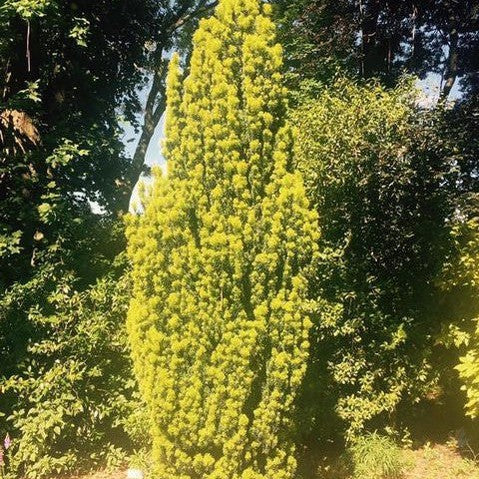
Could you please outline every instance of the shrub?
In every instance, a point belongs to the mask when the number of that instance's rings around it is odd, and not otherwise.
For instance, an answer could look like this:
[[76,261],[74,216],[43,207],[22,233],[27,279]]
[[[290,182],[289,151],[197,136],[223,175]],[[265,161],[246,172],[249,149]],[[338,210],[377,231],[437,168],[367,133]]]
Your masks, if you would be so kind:
[[479,269],[478,265],[479,251],[479,220],[475,218],[468,221],[457,222],[452,229],[452,236],[454,240],[454,248],[445,266],[440,282],[445,297],[443,301],[446,305],[453,305],[446,309],[453,317],[443,340],[449,346],[454,345],[460,353],[459,363],[456,368],[467,398],[465,406],[466,414],[474,418],[479,417],[479,302],[478,298],[479,290]]
[[[17,309],[30,302],[37,303],[28,307],[27,314],[30,327],[35,329],[36,333],[27,344],[24,356],[16,366],[15,373],[1,379],[3,409],[9,412],[2,427],[10,432],[13,442],[9,454],[6,472],[8,477],[42,478],[58,473],[103,465],[110,461],[121,461],[133,445],[124,423],[142,402],[135,396],[136,384],[132,376],[124,322],[128,300],[128,280],[124,273],[124,260],[120,257],[109,273],[87,288],[77,289],[78,281],[74,275],[61,271],[60,267],[47,268],[33,280],[23,285],[17,284],[0,299],[8,318],[12,318]],[[43,302],[39,301],[50,287],[49,280],[55,285]]]
[[431,368],[432,336],[437,327],[437,316],[433,313],[437,298],[433,279],[441,267],[442,254],[448,235],[445,219],[451,210],[447,197],[450,168],[443,147],[434,132],[436,118],[433,113],[420,111],[416,105],[416,94],[408,81],[390,90],[374,83],[361,84],[347,79],[337,79],[336,83],[307,98],[291,115],[297,127],[296,162],[303,175],[308,195],[321,220],[320,250],[332,253],[323,257],[317,271],[314,287],[320,297],[329,301],[329,306],[319,312],[320,320],[312,335],[312,363],[315,369],[310,375],[310,399],[313,418],[312,422],[319,425],[331,423],[330,412],[334,407],[346,426],[347,438],[352,439],[367,427],[383,425],[394,415],[401,403],[414,404],[435,388],[437,373]]
[[390,438],[375,433],[371,433],[357,438],[353,444],[348,448],[348,455],[350,459],[354,473],[354,479],[397,479],[402,478],[405,465],[401,450]]

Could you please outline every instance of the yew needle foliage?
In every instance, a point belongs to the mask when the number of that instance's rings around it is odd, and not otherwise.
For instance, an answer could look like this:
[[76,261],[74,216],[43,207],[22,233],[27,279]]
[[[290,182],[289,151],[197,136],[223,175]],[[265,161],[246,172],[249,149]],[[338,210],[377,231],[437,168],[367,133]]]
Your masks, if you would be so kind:
[[136,373],[150,411],[157,478],[280,479],[292,478],[296,468],[291,432],[293,403],[304,374],[309,347],[308,336],[310,328],[308,290],[309,265],[317,254],[318,230],[316,213],[310,210],[300,173],[292,171],[293,134],[284,121],[286,93],[281,81],[282,51],[275,41],[275,28],[269,17],[269,8],[260,7],[258,0],[221,0],[212,19],[202,21],[195,35],[189,75],[184,79],[176,56],[170,64],[165,150],[168,167],[167,176],[155,172],[155,182],[143,214],[129,224],[129,254],[133,264],[134,289],[128,317],[128,327]]

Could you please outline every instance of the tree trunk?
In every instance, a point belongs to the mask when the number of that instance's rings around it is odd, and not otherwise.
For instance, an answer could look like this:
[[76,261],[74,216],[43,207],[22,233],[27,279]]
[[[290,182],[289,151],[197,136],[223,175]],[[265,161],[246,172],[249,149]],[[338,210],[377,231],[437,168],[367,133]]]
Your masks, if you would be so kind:
[[[128,178],[129,188],[128,202],[132,192],[138,180],[145,169],[144,164],[147,151],[156,128],[166,108],[166,78],[168,61],[161,57],[168,47],[164,37],[158,41],[155,63],[155,69],[153,81],[147,100],[145,109],[144,120],[138,145],[133,156],[130,173]],[[218,3],[217,1],[201,0],[192,8],[191,4],[196,2],[185,2],[184,7],[174,16],[168,19],[168,24],[163,26],[162,31],[165,36],[172,35],[190,21],[208,14]]]
[[449,50],[446,68],[444,78],[444,84],[440,96],[440,102],[445,102],[449,96],[457,78],[458,68],[458,42],[459,36],[456,27],[450,32]]
[[145,109],[144,120],[139,141],[132,160],[131,174],[132,188],[144,170],[145,157],[152,137],[164,111],[166,106],[166,89],[165,85],[166,69],[167,64],[166,60],[162,59],[160,51],[157,69],[156,68],[152,84],[147,100]]

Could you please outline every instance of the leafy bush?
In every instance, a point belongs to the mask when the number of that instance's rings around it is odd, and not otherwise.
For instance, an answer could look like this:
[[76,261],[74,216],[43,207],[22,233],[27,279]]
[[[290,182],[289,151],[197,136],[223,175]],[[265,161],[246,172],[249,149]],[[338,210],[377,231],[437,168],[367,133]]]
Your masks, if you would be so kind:
[[[0,424],[0,431],[8,431],[14,441],[9,453],[6,470],[9,477],[39,478],[66,471],[76,470],[123,459],[126,451],[145,440],[137,431],[135,441],[129,436],[130,425],[124,421],[138,422],[131,415],[142,402],[137,396],[136,385],[132,375],[124,325],[129,294],[125,255],[110,259],[122,244],[121,233],[114,224],[108,222],[99,228],[88,228],[83,239],[77,241],[73,264],[69,250],[56,245],[37,267],[36,273],[29,282],[15,284],[0,296],[0,347],[5,361],[0,379],[1,397],[1,410],[7,413]],[[96,233],[109,236],[103,246],[110,251],[102,252],[89,235]],[[99,278],[91,284],[85,283],[85,275],[79,276],[82,267],[87,268],[92,276],[96,272]]]
[[476,319],[476,329],[471,338],[467,352],[460,359],[460,364],[456,366],[456,368],[463,383],[463,388],[466,392],[467,398],[467,402],[465,405],[466,413],[473,418],[479,417],[479,321]]
[[450,325],[442,339],[446,345],[454,345],[460,352],[459,364],[455,368],[458,372],[462,385],[462,389],[466,392],[467,402],[465,406],[466,413],[473,418],[479,417],[479,269],[478,265],[479,253],[479,220],[475,218],[468,221],[457,222],[452,229],[452,236],[454,240],[454,247],[439,281],[445,297],[443,301],[452,317]]
[[[437,316],[433,314],[437,289],[432,282],[442,266],[443,251],[449,239],[445,218],[453,211],[447,197],[451,171],[442,143],[435,135],[436,116],[432,113],[419,110],[416,104],[417,96],[409,81],[405,81],[395,89],[387,89],[375,83],[360,84],[347,79],[339,79],[333,85],[301,99],[302,103],[292,114],[292,120],[298,129],[296,156],[297,166],[302,171],[310,200],[315,206],[321,219],[320,250],[331,254],[323,255],[313,288],[329,304],[318,312],[318,320],[313,331],[311,368],[308,377],[310,406],[313,426],[317,429],[323,424],[333,424],[328,416],[334,407],[346,426],[347,435],[350,440],[368,426],[384,425],[404,400],[411,406],[434,389],[438,376],[431,366],[431,356],[434,343],[432,336],[437,327]],[[332,435],[341,428],[335,421]]]

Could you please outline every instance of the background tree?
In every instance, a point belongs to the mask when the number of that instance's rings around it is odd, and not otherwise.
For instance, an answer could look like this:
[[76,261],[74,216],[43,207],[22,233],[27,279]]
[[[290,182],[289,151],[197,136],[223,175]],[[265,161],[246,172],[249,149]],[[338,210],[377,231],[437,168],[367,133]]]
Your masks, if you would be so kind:
[[392,86],[404,71],[415,74],[422,78],[431,72],[441,75],[441,97],[447,98],[457,79],[461,79],[461,87],[471,93],[477,88],[478,66],[477,62],[479,43],[479,3],[475,0],[459,2],[449,0],[429,1],[404,0],[398,1],[362,0],[296,0],[292,2],[276,0],[277,11],[282,33],[281,40],[285,46],[289,64],[293,67],[296,75],[302,78],[330,79],[337,66],[363,78],[378,77],[387,85]]
[[[461,163],[453,143],[440,134],[442,118],[437,112],[421,111],[415,104],[417,94],[407,82],[389,90],[376,83],[357,84],[348,80],[339,80],[330,87],[322,89],[316,98],[308,100],[293,113],[293,122],[298,126],[297,165],[303,173],[308,193],[322,220],[321,249],[337,252],[320,266],[315,287],[321,297],[330,300],[329,308],[323,309],[314,330],[310,372],[304,400],[305,407],[312,406],[313,436],[334,436],[341,428],[339,424],[323,418],[334,407],[345,425],[350,439],[367,427],[399,426],[403,417],[399,413],[405,403],[410,414],[414,409],[414,404],[426,398],[437,398],[440,370],[436,362],[434,345],[441,328],[437,281],[450,247],[450,227],[456,211]],[[325,430],[323,424],[331,425],[331,430]]]
[[144,55],[144,43],[150,36],[154,16],[153,5],[142,1],[84,4],[65,4],[53,1],[35,2],[12,1],[4,3],[0,11],[2,28],[2,99],[4,112],[17,111],[32,132],[26,134],[30,141],[23,149],[2,148],[0,160],[2,167],[0,178],[0,218],[3,242],[11,247],[0,259],[0,282],[2,288],[28,276],[37,262],[38,254],[59,239],[60,217],[67,213],[74,218],[90,202],[96,202],[99,208],[111,214],[123,203],[128,191],[125,187],[128,163],[124,153],[117,109],[123,105],[125,115],[131,118],[138,105],[135,91],[143,76],[135,66]]
[[[137,89],[145,76],[136,66],[146,61],[145,43],[156,29],[156,1],[98,2],[4,1],[0,8],[0,83],[0,346],[1,364],[0,427],[2,435],[8,430],[14,441],[10,454],[12,473],[37,477],[80,465],[81,459],[72,453],[91,458],[93,450],[109,442],[104,439],[112,431],[125,438],[121,426],[112,426],[112,411],[120,410],[115,400],[101,393],[102,387],[118,386],[118,395],[131,393],[133,386],[124,345],[118,346],[112,330],[121,327],[123,309],[120,304],[112,306],[93,285],[103,279],[111,296],[122,296],[126,305],[126,288],[116,291],[114,285],[123,267],[111,266],[125,245],[121,230],[116,229],[117,215],[129,200],[128,174],[131,163],[124,154],[120,116],[133,119],[139,107]],[[85,346],[87,339],[81,325],[93,319],[72,306],[98,312],[95,321],[104,323],[97,336],[92,331],[90,352]],[[78,397],[75,390],[80,384],[93,386]],[[112,382],[102,382],[95,375],[109,374]],[[64,360],[63,365],[73,364],[71,372],[57,366]],[[98,359],[97,370],[90,370],[93,358]]]
[[210,14],[218,2],[213,0],[179,0],[174,2],[166,1],[157,2],[158,10],[158,16],[157,27],[149,41],[149,50],[144,69],[149,81],[146,86],[147,98],[143,113],[143,123],[137,130],[140,136],[133,157],[132,168],[130,176],[130,185],[134,185],[145,170],[145,162],[146,154],[152,138],[161,118],[165,112],[166,102],[166,80],[168,61],[168,52],[175,48],[187,55],[190,49],[192,32],[196,29],[198,22],[202,17]]
[[304,372],[309,343],[307,266],[315,254],[316,215],[309,210],[300,174],[292,172],[291,132],[284,124],[285,94],[281,81],[281,48],[275,42],[275,28],[256,0],[221,0],[212,19],[203,21],[195,35],[190,74],[183,80],[178,69],[178,56],[172,63],[168,84],[168,107],[165,150],[168,167],[166,179],[157,171],[153,189],[144,214],[131,224],[129,234],[134,286],[128,321],[136,374],[149,407],[158,478],[173,478],[184,476],[229,478],[293,478],[295,467],[291,430],[291,409]]

